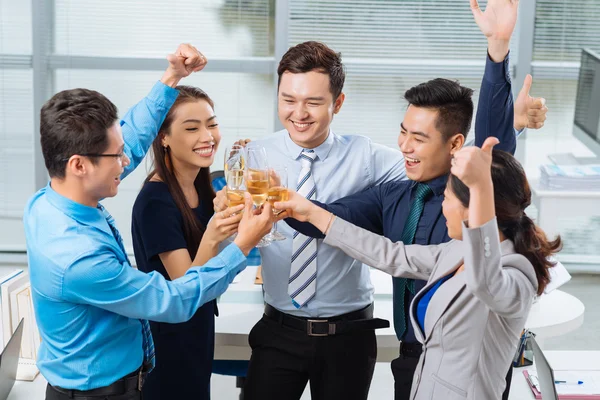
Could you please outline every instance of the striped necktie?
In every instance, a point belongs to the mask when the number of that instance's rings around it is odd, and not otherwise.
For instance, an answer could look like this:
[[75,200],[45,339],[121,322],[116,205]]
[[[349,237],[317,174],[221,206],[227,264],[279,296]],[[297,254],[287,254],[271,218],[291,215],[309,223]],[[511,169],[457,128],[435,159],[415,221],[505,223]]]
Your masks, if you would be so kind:
[[[288,292],[295,307],[299,309],[309,302],[315,296],[316,290],[317,262],[317,240],[306,236],[296,231],[293,235],[293,248],[291,266],[288,288]],[[300,155],[301,169],[296,189],[298,193],[308,199],[314,199],[316,191],[314,180],[311,171],[312,164],[316,157],[314,150],[308,150],[304,149]]]
[[[144,353],[144,367],[145,365],[148,373],[155,367],[155,354],[154,343],[148,320],[142,319],[141,320],[143,339],[142,345]],[[107,222],[129,265],[132,266],[128,259],[124,246],[122,238],[116,226],[115,220],[112,216],[103,206],[99,204],[98,208],[103,214]]]
[[[401,341],[407,329],[407,312],[405,302],[406,291],[408,290],[414,294],[414,280],[402,278],[393,278],[393,307],[394,325],[397,337]],[[418,224],[424,208],[424,204],[429,195],[433,193],[431,189],[427,184],[421,183],[417,183],[415,189],[416,193],[411,205],[409,215],[405,223],[401,239],[405,245],[413,244]]]

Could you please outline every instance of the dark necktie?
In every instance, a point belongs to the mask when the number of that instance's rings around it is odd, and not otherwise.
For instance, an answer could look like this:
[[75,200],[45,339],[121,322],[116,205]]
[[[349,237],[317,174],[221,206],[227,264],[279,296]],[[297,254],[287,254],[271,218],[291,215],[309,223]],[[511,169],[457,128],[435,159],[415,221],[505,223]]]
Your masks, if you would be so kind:
[[[405,301],[407,289],[414,294],[414,280],[402,278],[393,278],[393,301],[394,305],[393,310],[395,331],[398,339],[401,341],[406,331],[408,322],[407,317],[407,311]],[[416,192],[410,210],[409,215],[405,223],[401,239],[405,245],[413,244],[418,224],[423,211],[425,201],[432,193],[431,187],[423,183],[417,183],[415,190]]]
[[[142,343],[144,354],[144,365],[149,372],[155,367],[155,353],[154,344],[148,320],[141,319],[143,338],[143,343]],[[103,206],[99,204],[98,208],[103,214],[107,222],[129,265],[131,266],[131,264],[127,258],[127,254],[125,250],[122,238],[116,226],[114,218],[110,214]]]

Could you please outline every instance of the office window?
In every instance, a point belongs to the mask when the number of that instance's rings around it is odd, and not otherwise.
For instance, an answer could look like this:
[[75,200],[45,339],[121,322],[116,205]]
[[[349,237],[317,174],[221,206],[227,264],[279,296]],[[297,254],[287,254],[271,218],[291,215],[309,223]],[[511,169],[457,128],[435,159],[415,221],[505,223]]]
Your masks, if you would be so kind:
[[0,0],[0,54],[28,55],[32,54],[31,12],[31,1]]
[[587,47],[600,52],[600,4],[597,0],[536,0],[536,12],[533,61],[558,61],[579,62],[581,49]]
[[[15,66],[13,56],[26,56],[32,53],[31,18],[31,5],[29,1],[22,1],[0,0],[0,224],[4,218],[20,218],[27,198],[32,192],[34,183],[33,168],[33,121],[32,92],[32,71],[25,66]],[[2,58],[8,62],[3,66]]]
[[[436,77],[420,75],[404,77],[400,76],[376,76],[354,75],[349,71],[345,86],[346,99],[340,113],[334,117],[333,130],[338,133],[359,134],[370,137],[375,142],[383,144],[393,148],[398,148],[398,138],[400,127],[407,105],[403,95],[408,88]],[[473,78],[458,79],[462,85],[475,89],[474,102],[477,106],[479,90],[481,79]],[[469,135],[469,139],[473,138],[472,131]]]
[[[403,97],[405,91],[416,84],[438,77],[457,79],[464,85],[476,90],[476,101],[485,62],[487,42],[474,20],[467,1],[457,0],[372,1],[364,0],[342,1],[330,0],[300,0],[290,2],[289,28],[290,32],[290,46],[308,40],[321,40],[333,49],[341,53],[347,68],[345,91],[347,98],[341,113],[335,117],[333,127],[337,133],[359,133],[369,136],[375,141],[396,148],[399,128],[406,106]],[[516,45],[517,41],[513,39],[513,55]],[[479,3],[483,9],[487,2]]]
[[[375,58],[433,60],[481,60],[485,54],[486,40],[475,23],[468,2],[463,0],[414,0],[394,1],[360,0],[343,1],[335,0],[295,0],[290,3],[290,45],[309,40],[321,40],[342,53],[345,58]],[[483,9],[487,2],[483,1],[479,3]]]
[[175,0],[168,2],[157,0],[136,1],[132,0],[55,0],[55,33],[56,53],[61,54],[84,56],[131,57],[163,57],[167,54],[173,52],[178,44],[184,42],[192,43],[209,57],[244,57],[273,55],[272,33],[274,13],[270,0],[241,1],[235,0],[209,1]]
[[33,155],[33,136],[32,71],[24,69],[0,69],[0,217],[20,218],[27,199],[32,193],[34,188]]
[[539,177],[539,164],[548,163],[548,154],[571,152],[579,156],[587,156],[591,155],[588,149],[572,136],[577,79],[582,48],[590,48],[598,52],[600,47],[600,2],[592,0],[537,0],[535,22],[532,72],[534,79],[532,95],[546,97],[549,111],[545,127],[537,131],[530,131],[528,135],[525,163],[526,169],[530,177],[535,178]]

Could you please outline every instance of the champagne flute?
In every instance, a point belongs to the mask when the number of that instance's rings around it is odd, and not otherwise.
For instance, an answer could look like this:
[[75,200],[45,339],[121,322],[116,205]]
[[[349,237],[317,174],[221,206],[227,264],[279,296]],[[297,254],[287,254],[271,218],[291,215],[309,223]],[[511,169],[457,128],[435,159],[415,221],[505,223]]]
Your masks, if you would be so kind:
[[246,191],[246,187],[244,179],[244,171],[239,169],[232,169],[227,171],[226,180],[226,188],[228,203],[228,207],[232,207],[243,204],[245,203],[244,195]]
[[236,143],[225,149],[224,162],[224,173],[226,180],[228,171],[237,169],[243,171],[245,167],[245,154],[244,147]]
[[[245,202],[245,196],[246,188],[244,178],[244,171],[239,169],[231,169],[226,172],[225,178],[226,180],[226,192],[228,204],[228,207],[232,207],[244,204]],[[237,233],[231,234],[231,239],[234,239],[237,235]],[[235,213],[238,214],[242,212],[242,211]]]
[[[272,212],[276,216],[285,210],[276,210],[274,207],[274,202],[287,201],[289,197],[289,193],[287,187],[287,167],[280,165],[269,167],[269,173],[270,185],[268,193],[268,201],[273,206]],[[277,231],[277,220],[273,225],[271,232],[265,237],[267,240],[274,241],[279,241],[286,240],[285,236]]]
[[[245,161],[246,165],[246,187],[251,196],[255,208],[259,208],[267,201],[269,186],[269,176],[268,161],[266,151],[262,146],[255,145],[246,147],[246,157]],[[256,247],[265,247],[271,243],[263,237]]]

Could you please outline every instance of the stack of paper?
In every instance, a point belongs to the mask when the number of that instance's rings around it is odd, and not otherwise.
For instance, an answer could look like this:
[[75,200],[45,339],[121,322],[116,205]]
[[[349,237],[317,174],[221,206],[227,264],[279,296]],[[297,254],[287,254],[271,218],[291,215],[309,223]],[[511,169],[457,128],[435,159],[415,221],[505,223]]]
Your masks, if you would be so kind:
[[36,366],[37,353],[41,341],[34,313],[30,283],[28,273],[21,270],[15,270],[0,279],[0,292],[1,304],[0,306],[2,314],[1,323],[1,341],[4,348],[18,326],[20,320],[24,318],[23,334],[21,344],[21,349],[17,374],[17,380],[24,380],[33,381],[40,371]]
[[563,165],[547,164],[541,166],[540,187],[547,190],[584,191],[600,191],[600,165]]

